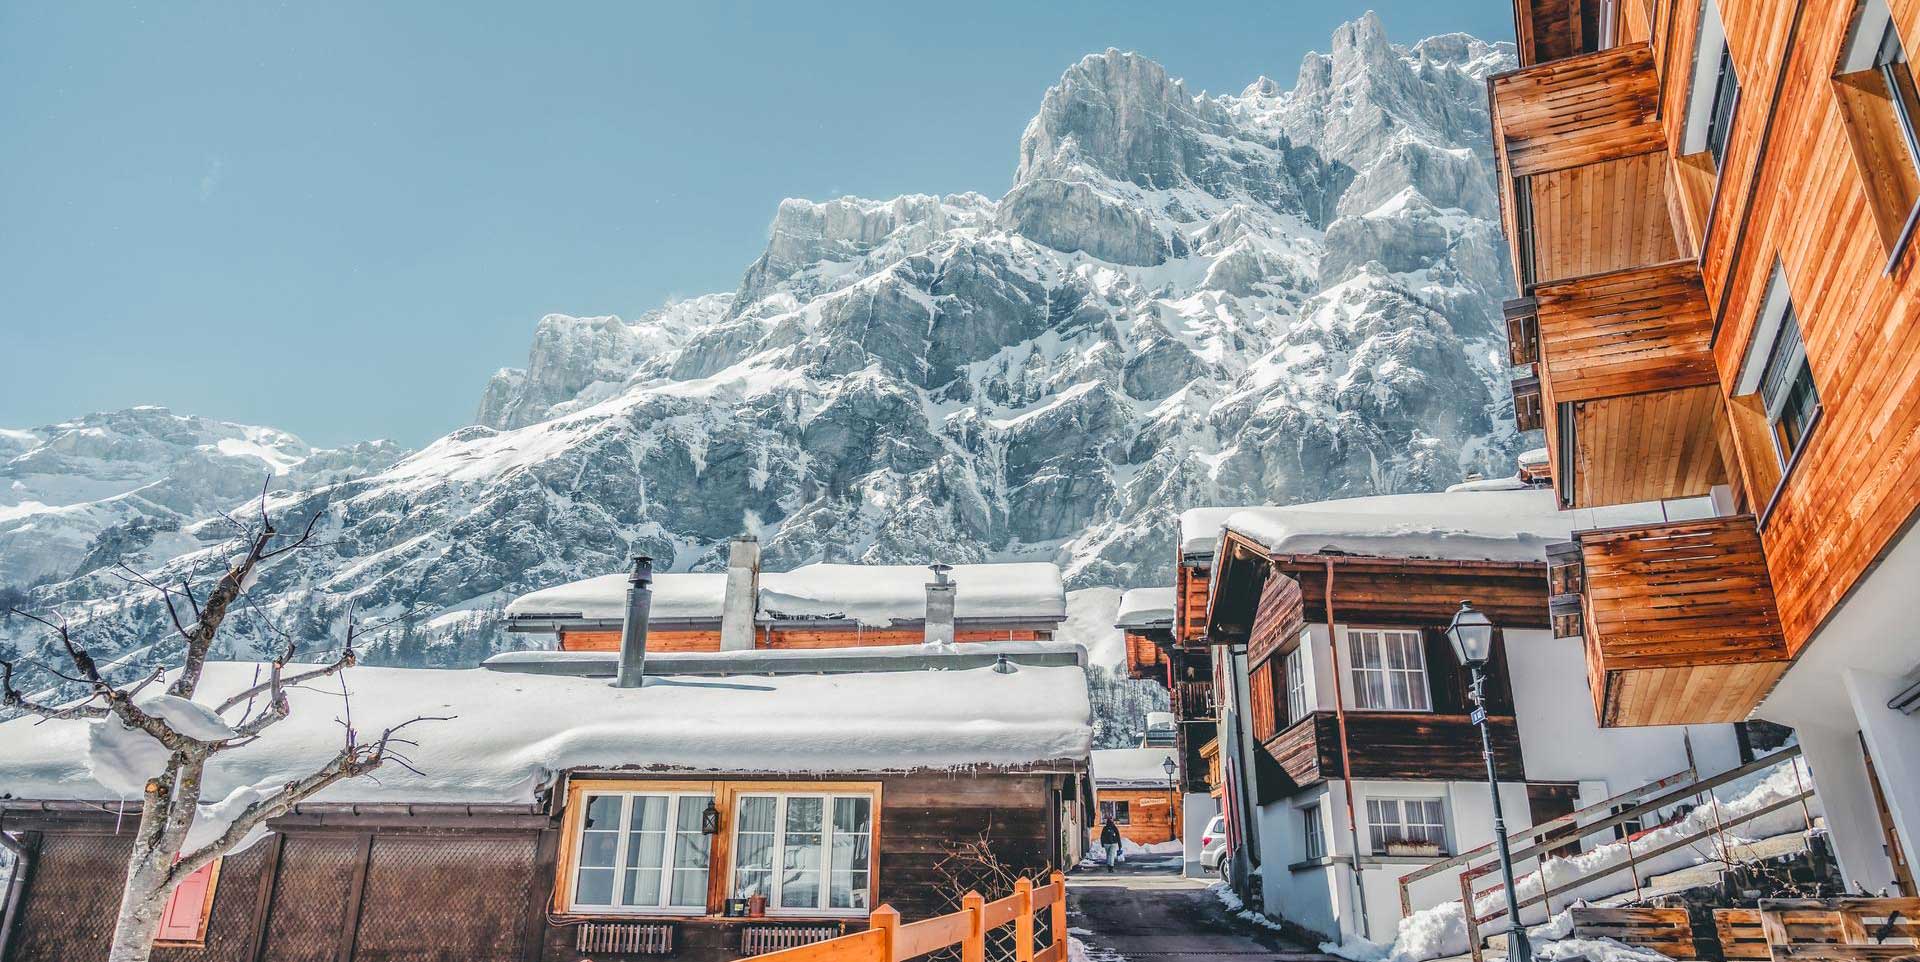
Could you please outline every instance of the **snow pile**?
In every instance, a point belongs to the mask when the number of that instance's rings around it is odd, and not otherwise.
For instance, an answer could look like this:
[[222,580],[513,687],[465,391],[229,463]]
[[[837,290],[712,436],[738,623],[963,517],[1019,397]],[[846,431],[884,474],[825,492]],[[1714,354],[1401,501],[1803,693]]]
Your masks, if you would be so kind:
[[1223,882],[1214,882],[1210,887],[1227,911],[1237,918],[1255,925],[1275,931],[1285,931],[1285,926],[1271,918],[1247,908],[1237,894]]
[[[924,565],[811,564],[786,572],[767,572],[760,575],[758,617],[845,617],[876,628],[925,618],[926,586],[934,576]],[[1012,618],[1061,619],[1067,615],[1065,592],[1058,566],[1048,563],[955,565],[950,577],[956,584],[956,618]],[[589,619],[619,619],[624,617],[628,575],[623,573],[595,577],[529,593],[508,604],[508,616],[576,616]],[[655,575],[651,613],[653,619],[717,620],[721,617],[725,588],[725,573],[664,573]]]
[[1544,560],[1547,545],[1568,541],[1575,530],[1708,516],[1712,510],[1705,500],[1560,511],[1552,492],[1545,490],[1469,490],[1436,493],[1363,497],[1291,506],[1243,509],[1228,516],[1222,526],[1277,554],[1337,553],[1381,557],[1524,562]]
[[[450,718],[413,725],[406,733],[420,744],[406,751],[419,776],[398,767],[329,787],[315,801],[529,803],[537,786],[559,771],[577,769],[869,773],[1086,760],[1091,746],[1090,711],[1083,668],[1022,666],[1010,674],[980,669],[710,678],[649,678],[641,690],[613,688],[607,680],[491,671],[354,667],[327,681],[328,690],[308,685],[288,692],[293,713],[257,742],[218,754],[208,767],[202,797],[244,807],[232,793],[248,786],[272,786],[309,773],[340,751],[347,708],[341,691],[351,692],[351,716],[363,742],[416,715]],[[89,749],[96,723],[19,718],[0,724],[0,786],[15,798],[108,800],[159,773],[164,762],[124,748],[96,761]],[[257,668],[253,663],[208,663],[200,689],[210,701],[252,684]]]
[[[1466,924],[1459,900],[1454,900],[1423,909],[1401,920],[1394,943],[1388,948],[1360,939],[1328,950],[1359,962],[1415,962],[1465,953],[1469,950]],[[1621,842],[1610,842],[1565,859],[1549,859],[1544,868],[1546,884],[1555,889],[1584,877],[1589,881],[1553,899],[1562,907],[1576,901],[1589,902],[1634,889],[1630,869],[1595,877],[1596,871],[1627,867],[1627,845]],[[1758,782],[1718,804],[1718,818],[1724,822],[1784,801],[1813,784],[1804,760],[1797,758],[1769,769]],[[1732,845],[1807,829],[1801,805],[1790,804],[1729,829],[1726,836]],[[1712,830],[1716,822],[1715,806],[1702,804],[1672,824],[1646,832],[1632,840],[1636,852],[1652,851],[1695,833]],[[1634,863],[1644,876],[1667,874],[1717,857],[1715,839],[1710,837],[1653,858],[1638,856]],[[1505,906],[1504,894],[1498,888],[1476,900],[1476,914],[1483,916]],[[1516,890],[1523,901],[1541,892],[1541,873],[1530,872],[1517,881]],[[1544,906],[1537,904],[1522,910],[1522,919],[1530,924],[1544,919]],[[1496,918],[1485,931],[1502,931],[1506,920]],[[1808,800],[1808,809],[1818,815],[1818,798]]]
[[[92,777],[115,798],[141,798],[148,780],[162,773],[172,752],[143,730],[128,726],[116,716],[85,721],[87,744],[84,756],[86,766]],[[182,734],[207,742],[223,741],[236,733],[221,717],[205,706],[161,691],[148,691],[135,697],[134,705],[146,713],[161,718]]]
[[1170,624],[1174,617],[1175,599],[1173,586],[1152,587],[1128,589],[1122,596],[1115,619],[1117,624],[1132,627],[1141,627]]
[[1138,787],[1167,789],[1171,778],[1163,768],[1164,762],[1175,755],[1174,748],[1148,748],[1104,749],[1092,752],[1092,768],[1097,788],[1117,788]]

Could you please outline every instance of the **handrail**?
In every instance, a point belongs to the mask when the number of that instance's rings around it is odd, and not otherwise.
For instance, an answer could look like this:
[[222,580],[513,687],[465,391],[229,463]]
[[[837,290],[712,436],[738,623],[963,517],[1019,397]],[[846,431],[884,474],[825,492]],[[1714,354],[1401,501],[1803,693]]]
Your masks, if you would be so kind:
[[[1694,769],[1690,768],[1658,780],[1613,796],[1594,804],[1541,823],[1508,834],[1508,842],[1529,842],[1568,827],[1575,827],[1579,819],[1603,810],[1611,811],[1613,805],[1655,793],[1694,776]],[[1489,842],[1476,848],[1421,867],[1399,877],[1399,887],[1404,916],[1412,914],[1409,890],[1412,883],[1468,863],[1473,860],[1494,853],[1495,843]],[[1523,856],[1515,854],[1515,861],[1523,861]],[[1552,847],[1557,847],[1564,842],[1555,842]]]
[[[1546,834],[1540,841],[1511,855],[1516,864],[1564,845],[1576,843],[1590,835],[1622,825],[1640,815],[1701,794],[1742,777],[1799,757],[1802,748],[1795,744],[1725,772],[1690,783],[1588,825],[1573,824]],[[1803,804],[1815,794],[1811,788],[1803,788],[1795,794],[1737,817],[1723,819],[1649,851],[1634,852],[1631,838],[1625,840],[1626,861],[1582,876],[1555,887],[1542,886],[1540,892],[1519,901],[1519,909],[1545,902],[1550,913],[1552,898],[1622,871],[1630,871],[1637,890],[1640,882],[1640,861],[1663,855],[1719,834],[1732,827],[1795,804]],[[1459,875],[1460,897],[1473,962],[1482,962],[1480,926],[1509,914],[1504,903],[1483,916],[1475,912],[1476,899],[1495,890],[1475,893],[1474,880],[1498,870],[1498,864],[1487,863],[1477,866],[1468,865]],[[1673,777],[1635,791],[1643,796]],[[1460,864],[1492,848],[1485,846],[1462,859]],[[1406,900],[1406,883],[1419,872],[1402,878],[1402,900]],[[1564,823],[1577,817],[1579,813],[1554,820]],[[1590,813],[1600,807],[1595,805],[1581,811]],[[1537,870],[1544,872],[1544,858]]]
[[[869,930],[751,957],[758,962],[902,962],[959,944],[962,962],[984,962],[987,933],[1009,924],[1014,925],[1014,962],[1067,962],[1067,931],[1064,875],[1056,870],[1045,885],[1037,886],[1026,876],[1017,880],[1013,894],[988,903],[977,891],[964,894],[959,911],[902,925],[898,911],[885,904],[871,912]],[[1034,913],[1042,909],[1049,910],[1050,945],[1036,947]]]

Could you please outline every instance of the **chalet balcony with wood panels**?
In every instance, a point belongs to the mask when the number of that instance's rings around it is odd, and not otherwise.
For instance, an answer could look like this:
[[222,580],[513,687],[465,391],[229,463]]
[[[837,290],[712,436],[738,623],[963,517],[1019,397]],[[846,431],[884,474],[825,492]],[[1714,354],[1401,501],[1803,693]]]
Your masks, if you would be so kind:
[[[1354,711],[1346,712],[1348,750],[1354,778],[1437,780],[1484,780],[1486,773],[1478,728],[1467,715],[1424,712]],[[1294,784],[1277,786],[1284,793],[1345,775],[1337,713],[1318,710],[1267,738],[1261,745]],[[1500,780],[1525,781],[1525,772],[1516,722],[1513,715],[1490,715],[1488,721]]]
[[1719,723],[1744,720],[1787,668],[1789,657],[1760,540],[1751,515],[1577,532],[1576,541],[1550,549],[1548,574],[1556,636],[1583,636],[1596,716],[1602,727]]
[[1507,302],[1511,357],[1532,379],[1515,381],[1515,417],[1521,429],[1544,428],[1555,487],[1563,507],[1591,507],[1700,496],[1729,480],[1720,442],[1727,431],[1711,349],[1712,320],[1697,270],[1691,262],[1681,261],[1537,286],[1532,297]]
[[1660,89],[1649,45],[1637,42],[1496,75],[1490,82],[1492,122],[1503,228],[1510,241],[1514,272],[1523,294],[1543,283],[1672,261],[1684,256],[1668,202],[1667,143],[1657,114]]

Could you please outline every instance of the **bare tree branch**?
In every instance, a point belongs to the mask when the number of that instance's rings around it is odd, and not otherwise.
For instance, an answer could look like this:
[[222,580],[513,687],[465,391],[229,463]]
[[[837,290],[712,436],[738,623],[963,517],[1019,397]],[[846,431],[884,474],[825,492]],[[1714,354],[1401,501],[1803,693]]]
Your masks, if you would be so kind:
[[342,657],[331,663],[306,671],[259,683],[234,694],[219,705],[215,710],[222,713],[248,699],[277,687],[282,688],[295,685],[317,678],[330,676],[357,663],[357,656],[350,647]]
[[92,697],[64,707],[47,706],[29,700],[12,684],[15,666],[12,661],[0,660],[0,705],[23,710],[45,719],[86,718],[104,718],[110,713],[105,707],[90,704]]

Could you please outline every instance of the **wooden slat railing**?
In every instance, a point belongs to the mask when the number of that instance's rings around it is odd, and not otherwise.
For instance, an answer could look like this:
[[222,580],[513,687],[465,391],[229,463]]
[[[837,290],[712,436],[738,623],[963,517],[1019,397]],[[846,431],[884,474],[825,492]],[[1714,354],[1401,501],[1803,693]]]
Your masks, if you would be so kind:
[[[903,925],[898,911],[885,904],[870,913],[870,929],[824,941],[752,957],[757,962],[902,962],[955,946],[961,948],[961,962],[985,962],[988,933],[1010,924],[1014,926],[1013,942],[1014,962],[1067,962],[1067,932],[1064,875],[1055,871],[1047,884],[1036,887],[1028,877],[1017,880],[1013,894],[988,903],[977,891],[965,894],[959,911]],[[1036,946],[1035,913],[1048,911],[1050,944]]]
[[1771,959],[1778,961],[1815,960],[1822,962],[1904,962],[1920,958],[1920,899],[1912,898],[1852,898],[1789,900],[1762,899],[1757,906]]

